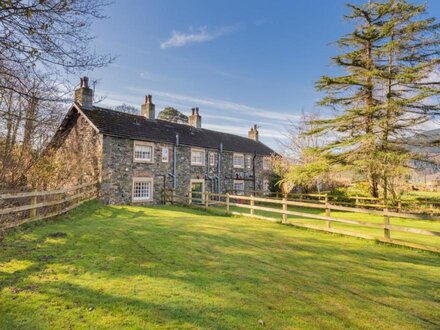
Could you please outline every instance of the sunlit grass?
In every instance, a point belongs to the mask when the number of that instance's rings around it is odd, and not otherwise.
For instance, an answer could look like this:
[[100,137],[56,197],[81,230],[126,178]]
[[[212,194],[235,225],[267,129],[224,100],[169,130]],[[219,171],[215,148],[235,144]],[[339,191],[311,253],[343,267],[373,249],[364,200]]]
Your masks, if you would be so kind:
[[[440,249],[440,236],[430,236],[419,234],[391,231],[391,238],[394,239]],[[429,231],[440,232],[440,221],[433,221],[409,219],[397,218],[390,218],[390,224],[405,227],[428,230]],[[375,215],[359,213],[337,211],[331,210],[331,216],[335,218],[360,221],[380,224],[384,224],[384,217],[380,215]],[[384,237],[384,231],[380,228],[373,228],[357,225],[342,223],[332,222],[331,227],[335,229],[340,229],[360,234],[369,235],[375,237]],[[326,228],[326,221],[288,215],[288,221],[294,224],[300,224],[311,225],[322,228]],[[325,216],[325,210],[321,209],[315,209],[303,207],[289,206],[287,210],[292,211]],[[255,210],[254,214],[272,218],[281,221],[282,217],[281,213],[276,213],[267,211]],[[269,207],[278,210],[282,209],[281,205],[277,204],[255,203],[256,206],[260,206]],[[229,210],[244,213],[250,213],[248,208],[237,207],[233,206]],[[220,212],[226,209],[223,207],[215,207],[216,210]]]
[[440,257],[435,254],[380,244],[370,241],[300,229],[248,218],[214,215],[187,208],[167,207],[102,206],[95,202],[91,202],[63,217],[9,234],[0,244],[0,329],[176,329],[251,329],[261,327],[257,321],[263,320],[267,329],[337,329],[341,328],[384,329],[438,329],[440,325]]

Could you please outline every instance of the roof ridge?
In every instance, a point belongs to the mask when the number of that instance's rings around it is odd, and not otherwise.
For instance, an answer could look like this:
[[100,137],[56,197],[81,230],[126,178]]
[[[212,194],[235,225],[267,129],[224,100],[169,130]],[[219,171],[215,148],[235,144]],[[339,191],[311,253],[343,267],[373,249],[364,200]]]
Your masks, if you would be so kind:
[[150,119],[143,116],[119,111],[102,107],[93,106],[93,109],[80,108],[85,116],[93,123],[102,134],[135,140],[156,141],[158,142],[163,141],[169,142],[175,140],[177,132],[180,137],[180,143],[191,146],[210,148],[216,148],[222,143],[224,150],[246,153],[255,153],[267,155],[275,152],[263,143],[244,136],[203,128],[197,128],[186,124],[176,123],[160,119]]
[[192,126],[188,124],[177,123],[158,118],[152,119],[146,117],[142,115],[138,115],[120,111],[113,109],[106,108],[94,106],[93,107],[98,109],[100,110],[116,112],[124,115],[141,118],[144,120],[152,122],[163,122],[163,123],[175,125],[195,130],[204,130],[206,131],[219,133],[228,135],[241,138],[262,144],[265,145],[260,141],[252,140],[247,137],[231,133],[223,132],[206,128],[199,128]]

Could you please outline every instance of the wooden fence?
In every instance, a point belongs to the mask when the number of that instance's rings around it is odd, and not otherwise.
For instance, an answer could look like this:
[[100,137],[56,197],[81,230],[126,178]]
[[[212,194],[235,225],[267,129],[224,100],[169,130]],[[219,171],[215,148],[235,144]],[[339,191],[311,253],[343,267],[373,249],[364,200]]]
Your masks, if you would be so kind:
[[368,197],[362,196],[353,196],[337,195],[326,193],[305,194],[295,193],[290,193],[286,195],[279,193],[271,193],[264,196],[278,198],[285,197],[290,200],[301,201],[313,201],[317,203],[324,203],[325,199],[326,199],[334,205],[339,205],[353,207],[373,209],[382,209],[387,208],[396,212],[411,213],[422,213],[431,215],[440,214],[440,199],[436,198],[430,198],[414,197],[414,199],[408,199],[408,197],[402,197],[396,200],[390,200],[386,202],[381,198]]
[[[292,200],[285,198],[280,199],[226,194],[219,194],[206,192],[202,193],[190,193],[186,196],[177,196],[171,191],[163,191],[164,202],[190,204],[205,208],[222,206],[226,213],[257,218],[286,224],[329,232],[376,240],[383,242],[411,247],[440,253],[440,231],[436,231],[400,225],[392,224],[390,219],[410,220],[411,224],[420,221],[427,221],[440,225],[440,217],[421,214],[414,214],[395,212],[386,208],[379,210],[344,206],[331,204],[327,197],[322,203],[317,203]],[[434,246],[426,245],[392,238],[392,232],[429,236],[435,239]],[[383,218],[382,223],[349,219],[331,216],[333,211],[379,216]],[[333,224],[343,224],[356,227],[380,229],[384,233],[380,236],[373,235],[360,231],[349,231],[338,228],[333,228]],[[298,223],[297,218],[325,221],[325,226],[318,226],[311,224]],[[306,213],[306,210],[320,210],[322,214]],[[278,214],[280,218],[266,215]],[[244,209],[248,212],[240,211]],[[260,211],[258,215],[256,211]]]
[[66,212],[76,207],[85,201],[96,198],[97,194],[97,183],[95,182],[59,190],[44,191],[21,192],[0,194],[0,231],[12,228],[22,224],[52,217]]

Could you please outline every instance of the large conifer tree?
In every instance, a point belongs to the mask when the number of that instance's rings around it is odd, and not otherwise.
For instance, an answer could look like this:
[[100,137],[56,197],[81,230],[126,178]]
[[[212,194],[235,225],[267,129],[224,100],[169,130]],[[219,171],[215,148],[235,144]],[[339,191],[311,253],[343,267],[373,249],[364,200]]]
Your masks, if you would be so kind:
[[405,163],[408,157],[408,149],[404,138],[413,129],[426,122],[439,113],[439,105],[433,101],[433,97],[439,94],[439,83],[436,74],[439,64],[439,40],[438,36],[439,26],[433,18],[422,18],[426,10],[425,5],[413,5],[404,0],[388,0],[386,1],[370,1],[363,5],[348,5],[351,11],[346,18],[356,24],[354,31],[339,40],[338,44],[344,53],[333,58],[334,63],[345,71],[344,75],[333,77],[323,76],[317,84],[317,89],[327,94],[319,104],[332,107],[336,112],[334,118],[314,122],[319,127],[308,134],[336,133],[336,138],[318,151],[338,163],[348,165],[367,176],[372,196],[378,197],[380,184],[383,189],[385,199],[390,188],[390,180]]

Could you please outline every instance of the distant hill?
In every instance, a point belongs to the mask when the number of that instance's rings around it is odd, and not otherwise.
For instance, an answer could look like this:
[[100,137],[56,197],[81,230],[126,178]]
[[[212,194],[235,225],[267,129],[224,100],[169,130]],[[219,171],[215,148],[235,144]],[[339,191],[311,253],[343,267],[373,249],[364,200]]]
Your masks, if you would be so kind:
[[412,152],[425,154],[440,154],[440,129],[434,129],[432,130],[428,130],[414,135],[408,138],[406,142],[408,149]]

